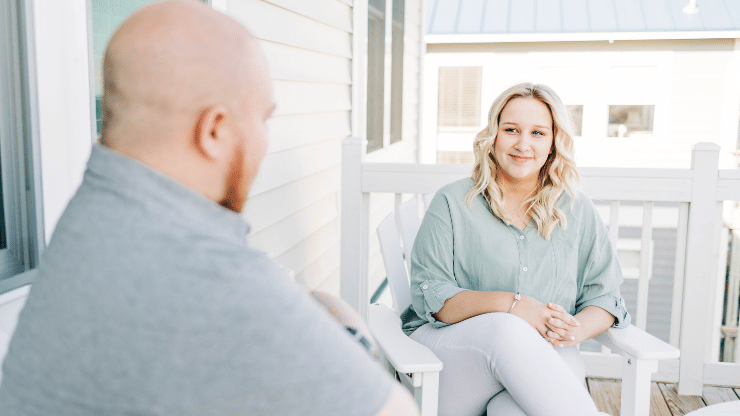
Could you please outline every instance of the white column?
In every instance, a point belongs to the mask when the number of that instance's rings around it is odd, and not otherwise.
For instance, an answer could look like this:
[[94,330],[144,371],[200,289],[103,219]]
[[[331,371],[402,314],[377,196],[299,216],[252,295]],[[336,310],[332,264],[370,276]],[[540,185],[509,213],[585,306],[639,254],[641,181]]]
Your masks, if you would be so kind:
[[45,232],[47,243],[59,218],[70,199],[80,185],[93,140],[91,124],[91,100],[89,64],[87,1],[64,2],[45,0],[33,0],[33,35],[34,43],[30,49],[34,55],[37,96]]
[[359,138],[351,137],[343,140],[342,145],[341,221],[340,268],[340,297],[346,301],[365,319],[367,318],[368,292],[368,203],[369,199],[368,195],[362,193],[362,164],[367,141]]
[[678,390],[679,395],[702,395],[705,357],[708,341],[705,337],[711,294],[707,289],[712,279],[716,279],[715,268],[717,264],[717,254],[713,249],[715,245],[713,240],[716,223],[719,219],[716,214],[719,146],[712,143],[698,143],[693,147],[692,166],[694,173],[692,188],[692,198],[689,210],[689,221],[686,254],[686,267],[681,324],[680,345],[681,353]]

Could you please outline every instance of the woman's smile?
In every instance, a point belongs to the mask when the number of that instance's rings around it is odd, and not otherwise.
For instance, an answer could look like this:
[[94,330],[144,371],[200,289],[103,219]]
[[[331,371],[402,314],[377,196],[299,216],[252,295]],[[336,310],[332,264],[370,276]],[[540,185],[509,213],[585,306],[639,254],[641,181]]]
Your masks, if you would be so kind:
[[518,155],[509,155],[515,162],[523,164],[529,162],[533,160],[533,157],[530,157]]

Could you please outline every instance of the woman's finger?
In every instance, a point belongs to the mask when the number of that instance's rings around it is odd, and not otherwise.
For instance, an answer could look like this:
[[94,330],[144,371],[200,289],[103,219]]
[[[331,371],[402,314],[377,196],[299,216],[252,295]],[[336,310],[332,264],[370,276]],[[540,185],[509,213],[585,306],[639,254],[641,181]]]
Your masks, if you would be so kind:
[[553,327],[556,328],[562,328],[567,330],[572,326],[567,324],[563,320],[556,318],[549,318],[548,320],[548,324]]
[[573,341],[576,338],[574,333],[569,330],[565,328],[561,328],[553,326],[548,324],[549,325],[547,325],[551,333],[557,334],[557,338],[564,340],[569,340]]
[[578,326],[581,324],[560,305],[553,303],[548,303],[548,308],[558,313],[553,314],[569,325]]
[[556,311],[562,312],[566,312],[564,308],[561,305],[552,303],[548,303],[548,307]]
[[574,317],[566,312],[556,312],[553,317],[559,319],[565,323],[566,324],[572,326],[579,326],[580,324]]
[[558,340],[564,340],[565,338],[560,334],[554,331],[550,330],[548,331],[547,332],[547,336],[549,339]]

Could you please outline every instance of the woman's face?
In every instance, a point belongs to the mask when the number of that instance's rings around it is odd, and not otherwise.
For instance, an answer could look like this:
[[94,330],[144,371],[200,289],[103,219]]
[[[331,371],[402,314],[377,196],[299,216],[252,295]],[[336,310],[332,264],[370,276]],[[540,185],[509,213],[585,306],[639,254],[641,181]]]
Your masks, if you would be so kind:
[[501,113],[497,134],[494,146],[494,154],[498,167],[499,178],[505,185],[514,186],[536,186],[540,169],[545,163],[553,145],[553,125],[552,118],[549,108],[539,100],[529,97],[519,97],[509,101]]

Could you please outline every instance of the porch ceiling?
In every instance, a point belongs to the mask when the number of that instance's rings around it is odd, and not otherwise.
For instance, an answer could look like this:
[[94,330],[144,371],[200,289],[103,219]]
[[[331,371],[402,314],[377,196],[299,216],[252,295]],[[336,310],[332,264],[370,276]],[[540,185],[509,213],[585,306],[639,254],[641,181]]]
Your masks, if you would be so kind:
[[686,33],[691,33],[690,38],[700,38],[699,33],[705,33],[706,37],[713,38],[722,33],[722,37],[736,37],[740,29],[740,2],[733,0],[702,0],[697,2],[698,11],[692,15],[682,12],[690,0],[467,0],[427,0],[427,35],[488,35],[579,34],[579,40],[587,40],[589,34],[594,35],[595,40],[603,38],[604,34],[642,33],[647,38],[652,38],[649,33],[673,34],[677,39],[686,38]]

